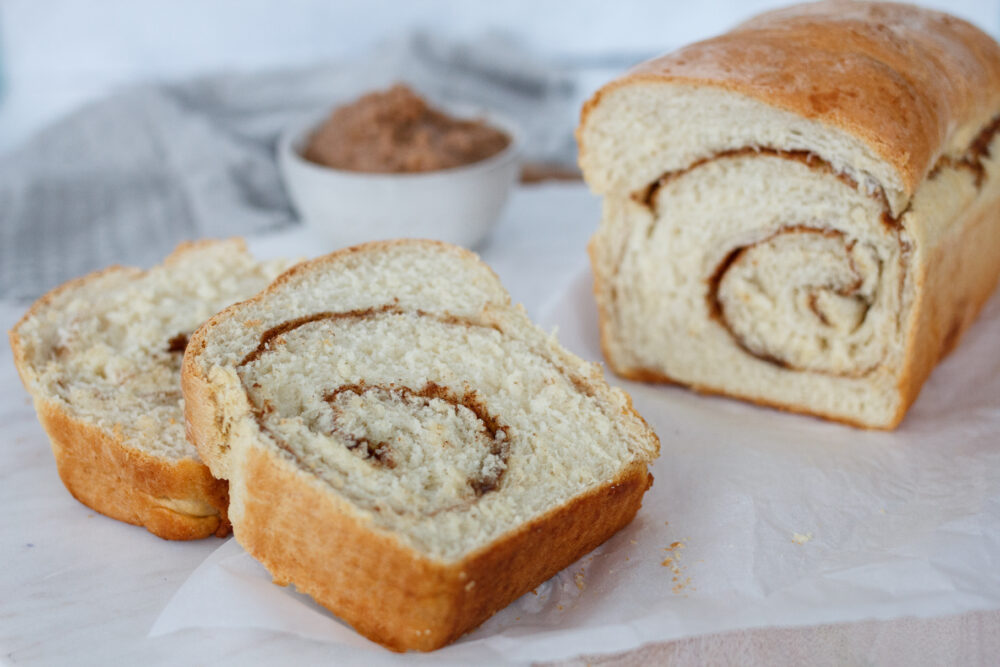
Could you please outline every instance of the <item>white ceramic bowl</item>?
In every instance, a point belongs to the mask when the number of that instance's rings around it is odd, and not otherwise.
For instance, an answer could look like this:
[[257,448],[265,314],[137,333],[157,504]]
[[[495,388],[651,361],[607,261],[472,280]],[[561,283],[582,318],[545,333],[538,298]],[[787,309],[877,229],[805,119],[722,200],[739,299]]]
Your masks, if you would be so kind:
[[461,118],[481,118],[488,124],[504,131],[510,138],[509,145],[494,156],[465,166],[422,173],[377,174],[346,171],[315,164],[304,159],[301,152],[312,133],[329,116],[329,112],[304,124],[291,127],[280,137],[278,148],[278,160],[288,194],[301,220],[330,244],[330,249],[372,240],[398,238],[425,238],[445,241],[472,248],[482,241],[498,218],[519,172],[520,136],[515,125],[489,112],[448,110]]

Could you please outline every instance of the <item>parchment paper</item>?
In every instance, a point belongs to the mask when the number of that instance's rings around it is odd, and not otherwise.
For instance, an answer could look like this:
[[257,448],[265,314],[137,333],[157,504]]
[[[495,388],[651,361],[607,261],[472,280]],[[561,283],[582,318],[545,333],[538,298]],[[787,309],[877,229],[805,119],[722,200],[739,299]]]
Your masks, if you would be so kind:
[[[407,655],[404,659],[459,664],[476,660],[522,662],[626,650],[645,643],[748,627],[809,625],[876,618],[941,615],[1000,607],[1000,307],[1000,294],[994,296],[954,353],[937,368],[900,428],[893,433],[869,432],[670,387],[642,385],[608,377],[633,395],[636,407],[662,438],[662,454],[651,468],[656,480],[634,522],[604,545],[492,618],[480,629],[430,656]],[[271,584],[266,571],[230,540],[197,569],[164,610],[151,631],[154,636],[189,627],[251,627],[293,633],[330,643],[331,659],[369,664],[394,664],[403,659],[363,639],[308,598]],[[541,317],[544,327],[558,326],[562,344],[589,360],[601,360],[589,271],[581,271]]]

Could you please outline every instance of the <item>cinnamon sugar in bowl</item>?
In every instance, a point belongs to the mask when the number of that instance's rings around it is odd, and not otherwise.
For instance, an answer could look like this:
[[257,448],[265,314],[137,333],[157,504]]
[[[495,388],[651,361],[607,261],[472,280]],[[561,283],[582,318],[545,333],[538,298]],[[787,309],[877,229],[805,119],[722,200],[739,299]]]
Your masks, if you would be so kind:
[[439,239],[472,248],[482,241],[500,213],[519,171],[519,136],[513,125],[492,113],[473,110],[447,112],[434,108],[406,87],[398,85],[385,91],[370,93],[302,126],[290,128],[279,141],[278,158],[287,191],[302,220],[335,247],[379,239],[413,237]]

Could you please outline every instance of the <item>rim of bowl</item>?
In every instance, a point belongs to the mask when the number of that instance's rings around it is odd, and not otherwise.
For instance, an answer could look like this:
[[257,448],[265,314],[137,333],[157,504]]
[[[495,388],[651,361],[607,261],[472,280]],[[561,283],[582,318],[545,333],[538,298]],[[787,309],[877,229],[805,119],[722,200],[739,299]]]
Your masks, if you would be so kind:
[[468,164],[441,169],[419,172],[365,172],[334,168],[307,160],[296,146],[301,144],[309,136],[329,117],[333,109],[327,109],[309,116],[308,120],[292,124],[283,131],[279,137],[278,150],[281,155],[294,161],[297,166],[314,172],[342,178],[354,178],[364,180],[419,180],[493,168],[519,158],[522,142],[521,131],[518,125],[505,116],[477,106],[456,104],[452,105],[440,104],[436,106],[449,114],[463,119],[476,118],[504,132],[511,140],[505,148],[491,156]]

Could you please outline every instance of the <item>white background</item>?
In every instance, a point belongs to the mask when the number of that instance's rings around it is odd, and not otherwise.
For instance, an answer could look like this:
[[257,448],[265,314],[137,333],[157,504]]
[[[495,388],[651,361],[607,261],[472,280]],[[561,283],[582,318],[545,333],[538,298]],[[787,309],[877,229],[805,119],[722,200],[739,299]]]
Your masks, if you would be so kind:
[[[563,62],[579,65],[582,60],[616,53],[624,64],[722,31],[754,13],[789,2],[770,0],[616,0],[579,0],[575,2],[547,0],[341,0],[0,0],[0,153],[13,146],[53,118],[120,85],[138,80],[177,78],[229,69],[250,70],[362,57],[382,39],[413,28],[423,28],[470,40],[490,30],[516,34],[528,47]],[[1000,0],[940,0],[920,3],[940,8],[970,20],[996,36],[1000,31]]]

